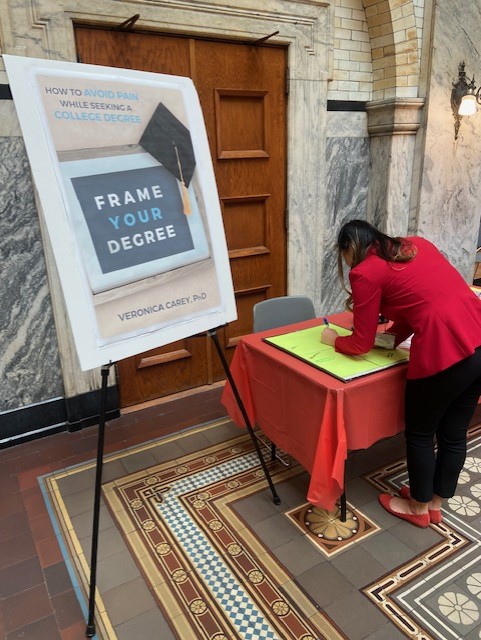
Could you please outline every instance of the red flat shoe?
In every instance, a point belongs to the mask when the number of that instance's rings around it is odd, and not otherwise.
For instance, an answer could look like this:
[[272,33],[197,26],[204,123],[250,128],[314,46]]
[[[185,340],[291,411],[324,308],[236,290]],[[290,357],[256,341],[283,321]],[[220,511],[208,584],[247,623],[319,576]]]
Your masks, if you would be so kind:
[[425,528],[429,526],[430,522],[430,518],[429,513],[423,514],[409,514],[397,512],[392,509],[390,505],[391,501],[395,496],[388,494],[380,494],[378,498],[381,505],[387,511],[391,514],[399,518],[407,521],[412,524],[421,528]]
[[[433,524],[438,524],[442,522],[442,514],[441,510],[430,510],[428,511],[430,518],[430,522]],[[399,490],[400,497],[407,499],[411,498],[410,492],[410,488],[407,486],[402,486]]]

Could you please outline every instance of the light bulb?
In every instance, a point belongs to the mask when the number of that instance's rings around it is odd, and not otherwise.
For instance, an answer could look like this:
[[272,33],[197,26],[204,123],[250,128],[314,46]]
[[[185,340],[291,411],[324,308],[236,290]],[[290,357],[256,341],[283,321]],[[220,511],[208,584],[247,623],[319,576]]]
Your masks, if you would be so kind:
[[457,113],[461,116],[470,116],[475,114],[477,109],[476,104],[476,97],[471,93],[467,93],[469,94],[464,95],[462,99]]

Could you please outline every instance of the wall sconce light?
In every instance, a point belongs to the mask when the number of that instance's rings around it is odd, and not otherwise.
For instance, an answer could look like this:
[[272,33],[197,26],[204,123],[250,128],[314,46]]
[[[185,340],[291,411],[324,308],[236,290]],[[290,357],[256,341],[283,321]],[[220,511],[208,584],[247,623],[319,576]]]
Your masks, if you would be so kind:
[[462,116],[470,116],[475,114],[477,109],[477,104],[481,104],[481,87],[476,91],[474,76],[469,83],[466,79],[465,64],[464,61],[459,64],[458,70],[459,76],[457,81],[453,85],[451,96],[451,105],[453,112],[455,123],[455,139],[457,139]]

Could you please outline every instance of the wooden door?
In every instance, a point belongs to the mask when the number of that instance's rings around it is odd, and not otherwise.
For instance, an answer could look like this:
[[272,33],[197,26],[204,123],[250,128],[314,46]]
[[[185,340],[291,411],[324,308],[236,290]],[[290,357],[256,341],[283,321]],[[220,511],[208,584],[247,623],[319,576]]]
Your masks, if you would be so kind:
[[[77,51],[81,62],[192,77],[197,89],[203,111],[222,211],[237,304],[238,320],[219,331],[219,338],[228,362],[240,336],[252,331],[252,306],[265,298],[284,295],[286,291],[286,96],[285,88],[286,52],[284,48],[214,41],[182,37],[114,31],[78,26],[76,30]],[[118,362],[118,377],[121,403],[123,407],[221,380],[225,374],[211,339],[204,337],[192,337]]]

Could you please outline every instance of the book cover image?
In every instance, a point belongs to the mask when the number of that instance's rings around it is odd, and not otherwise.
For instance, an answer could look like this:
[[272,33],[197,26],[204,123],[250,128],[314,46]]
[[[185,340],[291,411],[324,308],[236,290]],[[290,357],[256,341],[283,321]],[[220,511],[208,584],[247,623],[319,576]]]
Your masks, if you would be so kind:
[[93,295],[204,259],[210,255],[205,229],[191,182],[196,168],[196,159],[189,130],[161,101],[156,106],[144,128],[136,131],[138,144],[56,150],[69,212],[79,243],[79,247]]
[[[345,382],[363,376],[400,364],[405,363],[409,360],[409,352],[402,349],[392,349],[374,348],[366,354],[358,356],[350,356],[336,352],[332,346],[321,343],[321,334],[325,327],[323,325],[276,336],[263,338],[265,342],[272,345]],[[341,335],[350,335],[351,331],[335,325],[329,325]]]
[[64,189],[71,204],[70,211],[82,253],[82,257],[93,295],[105,291],[208,258],[210,253],[204,226],[195,197],[190,196],[189,213],[185,213],[178,180],[150,154],[141,150],[136,153],[126,153],[104,157],[60,162],[60,171],[64,180]]
[[32,77],[40,98],[39,104],[44,125],[51,141],[50,149],[54,167],[59,177],[73,244],[91,299],[91,311],[98,343],[102,346],[121,339],[220,309],[221,293],[212,249],[213,243],[204,189],[202,185],[183,90],[167,82],[162,89],[152,85],[126,83],[117,78],[108,80],[80,75],[55,77],[41,72]]

